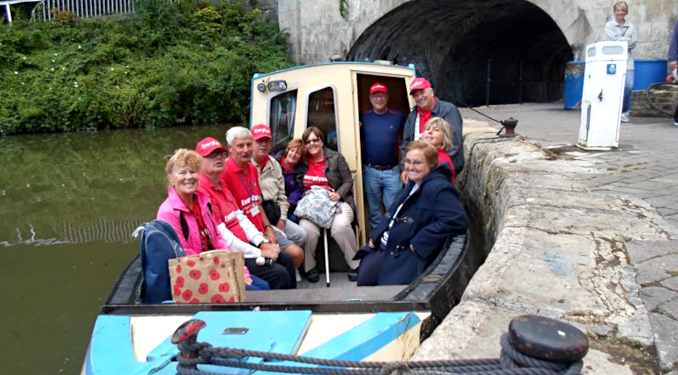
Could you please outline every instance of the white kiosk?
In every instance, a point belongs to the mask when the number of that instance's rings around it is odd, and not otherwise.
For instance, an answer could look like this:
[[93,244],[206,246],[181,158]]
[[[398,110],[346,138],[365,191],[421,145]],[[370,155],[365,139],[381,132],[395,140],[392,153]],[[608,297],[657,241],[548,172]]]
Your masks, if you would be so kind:
[[627,42],[599,42],[586,46],[586,61],[581,111],[580,131],[577,146],[589,150],[607,150],[618,147],[620,120],[627,64]]

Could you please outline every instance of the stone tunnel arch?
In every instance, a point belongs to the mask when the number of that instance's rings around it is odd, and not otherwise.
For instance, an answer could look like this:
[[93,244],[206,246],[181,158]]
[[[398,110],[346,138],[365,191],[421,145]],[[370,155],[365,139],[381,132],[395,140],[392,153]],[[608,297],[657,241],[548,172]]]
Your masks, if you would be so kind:
[[[523,102],[550,102],[563,99],[562,86],[565,63],[573,58],[572,48],[560,27],[548,13],[534,3],[539,1],[515,0],[422,0],[405,2],[386,14],[367,28],[357,39],[348,53],[347,60],[378,59],[391,60],[400,64],[415,63],[417,74],[429,78],[441,98],[460,105],[507,104]],[[571,17],[578,18],[576,13]]]

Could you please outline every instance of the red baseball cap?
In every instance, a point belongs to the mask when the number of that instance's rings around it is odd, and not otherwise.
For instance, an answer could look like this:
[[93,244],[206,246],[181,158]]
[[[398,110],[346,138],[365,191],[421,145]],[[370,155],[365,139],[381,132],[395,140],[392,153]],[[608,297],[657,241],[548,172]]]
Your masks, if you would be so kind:
[[413,80],[410,86],[410,94],[411,96],[414,91],[432,87],[430,82],[426,79],[422,77],[418,77]]
[[251,130],[254,142],[262,138],[272,138],[272,133],[270,127],[264,124],[259,124],[254,126],[253,126]]
[[212,137],[208,137],[201,140],[197,145],[195,151],[200,155],[204,157],[210,155],[213,151],[217,150],[221,150],[225,152],[227,151],[219,141]]
[[382,92],[388,94],[388,88],[383,83],[377,82],[370,86],[370,92],[369,90],[370,95],[371,95],[377,92]]

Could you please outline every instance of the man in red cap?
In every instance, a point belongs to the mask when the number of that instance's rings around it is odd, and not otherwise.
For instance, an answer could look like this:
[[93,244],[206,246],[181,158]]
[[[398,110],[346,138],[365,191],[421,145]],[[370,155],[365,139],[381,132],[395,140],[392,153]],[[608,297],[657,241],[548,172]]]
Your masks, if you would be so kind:
[[388,107],[389,94],[387,86],[379,81],[370,86],[369,97],[372,108],[360,114],[360,134],[363,147],[362,159],[363,165],[363,179],[365,195],[368,207],[370,224],[373,229],[378,225],[382,216],[381,207],[382,203],[388,209],[399,191],[401,186],[397,153],[398,145],[403,136],[404,116],[402,112]]
[[[267,242],[265,237],[246,216],[238,206],[232,193],[221,180],[225,167],[225,156],[226,150],[218,140],[208,137],[198,143],[195,150],[204,158],[199,179],[198,190],[210,197],[212,213],[217,223],[217,228],[230,249],[234,251],[242,251],[245,255],[245,264],[252,274],[266,281],[272,289],[283,289],[294,288],[288,268],[294,269],[293,259],[284,253],[281,253],[278,245]],[[267,265],[266,259],[271,259]],[[257,258],[261,258],[258,263]]]
[[435,94],[430,82],[422,77],[414,79],[410,86],[410,94],[415,101],[416,107],[409,115],[405,123],[404,130],[403,141],[401,147],[401,155],[404,159],[406,145],[413,140],[419,140],[427,121],[434,117],[441,117],[451,124],[454,130],[453,141],[453,148],[448,152],[452,160],[456,172],[458,176],[465,164],[464,155],[462,129],[462,118],[458,109],[454,104],[443,101],[435,97]]
[[[259,183],[262,194],[262,207],[277,236],[278,241],[282,244],[287,240],[291,241],[295,244],[285,250],[294,260],[295,266],[299,267],[303,263],[304,253],[301,247],[306,242],[306,231],[301,227],[292,221],[287,219],[289,205],[285,191],[285,182],[281,167],[277,160],[269,155],[272,148],[272,135],[270,127],[264,124],[259,124],[252,127],[251,132],[254,141],[252,163],[256,166],[259,173]],[[300,281],[300,275],[296,280]]]

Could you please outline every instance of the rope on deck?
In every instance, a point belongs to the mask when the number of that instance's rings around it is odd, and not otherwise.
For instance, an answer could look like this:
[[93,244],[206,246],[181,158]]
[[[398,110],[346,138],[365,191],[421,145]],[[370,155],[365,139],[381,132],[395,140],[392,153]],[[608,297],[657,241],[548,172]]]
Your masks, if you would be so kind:
[[[278,373],[350,375],[439,375],[456,374],[477,375],[481,374],[496,375],[579,375],[583,367],[583,360],[568,364],[537,359],[524,355],[514,348],[510,341],[507,332],[501,336],[501,354],[499,359],[444,360],[429,361],[367,362],[323,359],[293,355],[231,348],[214,348],[210,344],[185,341],[177,344],[182,353],[177,358],[177,374],[182,375],[222,375],[222,373],[212,372],[199,369],[196,365],[207,364],[258,371]],[[316,367],[245,362],[239,361],[249,357],[261,358],[265,361],[286,361],[318,366]]]

